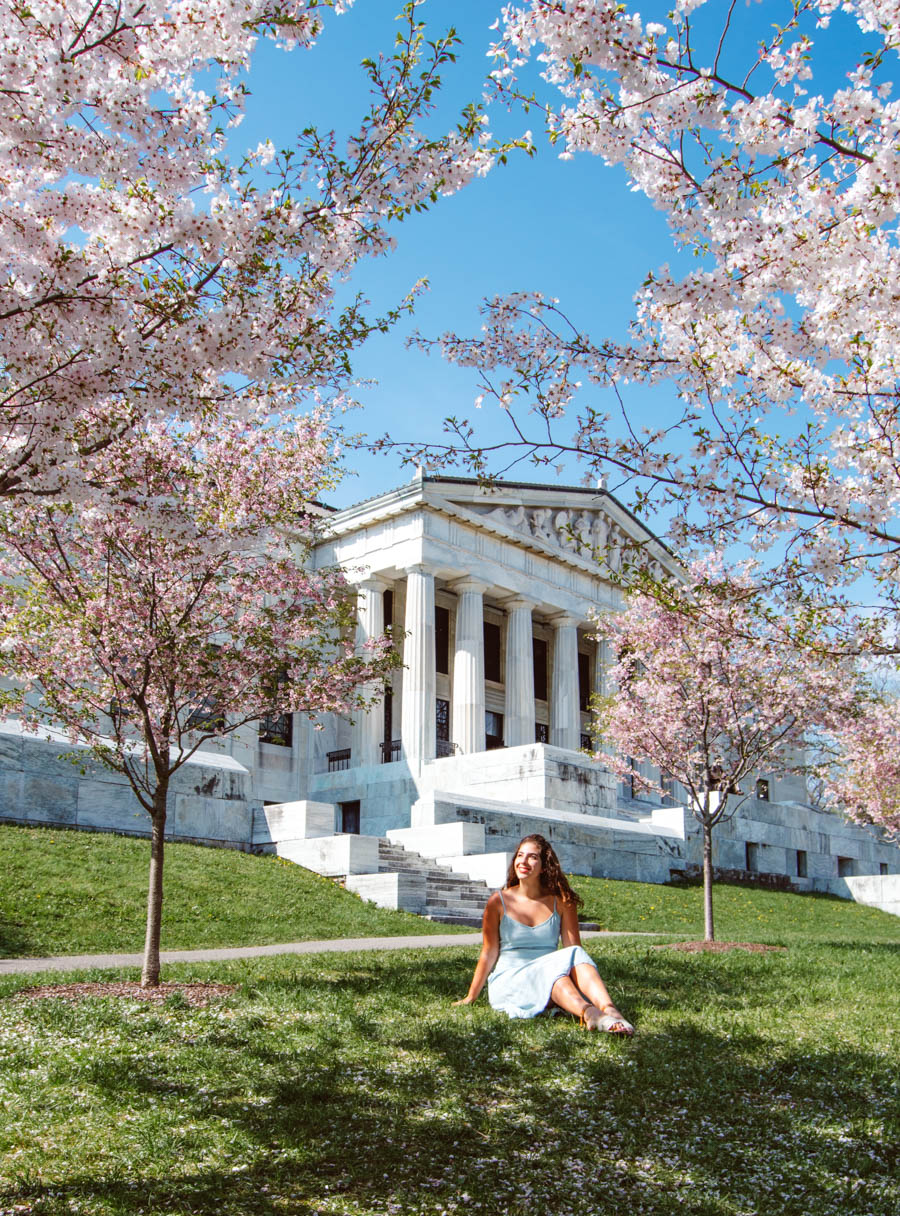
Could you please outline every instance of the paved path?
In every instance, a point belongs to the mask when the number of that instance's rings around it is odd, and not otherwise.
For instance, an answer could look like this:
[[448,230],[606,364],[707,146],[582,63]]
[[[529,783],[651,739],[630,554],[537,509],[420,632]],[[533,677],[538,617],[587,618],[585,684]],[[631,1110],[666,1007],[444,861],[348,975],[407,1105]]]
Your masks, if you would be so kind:
[[[300,954],[479,945],[482,937],[480,933],[437,934],[418,936],[353,938],[324,940],[244,947],[172,951],[161,952],[161,963],[229,960],[286,954]],[[142,953],[0,959],[0,975],[49,971],[68,971],[142,966]],[[657,935],[608,931],[584,931],[582,938]]]

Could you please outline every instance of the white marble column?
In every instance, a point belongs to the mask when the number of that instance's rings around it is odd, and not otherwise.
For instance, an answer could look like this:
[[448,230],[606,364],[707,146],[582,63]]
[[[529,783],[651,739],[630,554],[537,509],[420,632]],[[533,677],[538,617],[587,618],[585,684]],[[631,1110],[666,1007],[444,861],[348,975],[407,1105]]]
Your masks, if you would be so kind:
[[611,643],[605,637],[597,637],[596,644],[592,692],[599,697],[609,696],[613,690],[610,681],[610,673],[615,661],[615,657]]
[[[383,737],[383,722],[384,718],[382,688],[380,683],[365,686],[364,692],[368,698],[378,698],[368,711],[358,710],[355,715],[351,749],[351,766],[372,765],[379,763],[379,744]],[[358,589],[357,610],[358,614],[356,639],[357,647],[361,653],[366,643],[384,634],[384,593],[388,585],[382,578],[370,577],[360,583]]]
[[402,755],[413,769],[419,768],[423,762],[434,758],[436,753],[435,706],[435,638],[434,634],[435,592],[434,575],[421,564],[408,568],[407,575],[402,691],[401,726]]
[[550,745],[578,751],[580,745],[580,714],[579,703],[577,627],[579,622],[576,617],[564,615],[555,618],[552,623],[554,627],[553,663],[550,712]]
[[507,747],[534,743],[535,728],[534,669],[532,612],[535,603],[522,597],[517,597],[505,603],[507,611],[505,708],[504,734]]
[[485,702],[483,593],[486,589],[485,585],[473,579],[464,579],[453,586],[458,595],[453,668],[451,739],[463,754],[485,751]]

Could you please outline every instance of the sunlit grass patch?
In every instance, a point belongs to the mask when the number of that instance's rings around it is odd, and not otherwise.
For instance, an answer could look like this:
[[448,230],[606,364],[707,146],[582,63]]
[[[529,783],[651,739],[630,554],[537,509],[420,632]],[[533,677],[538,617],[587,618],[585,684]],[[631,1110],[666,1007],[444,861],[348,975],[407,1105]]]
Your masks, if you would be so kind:
[[[238,982],[236,994],[199,1009],[111,1000],[0,1002],[1,1097],[6,1121],[0,1133],[0,1210],[61,1213],[335,1214],[556,1213],[795,1213],[799,1216],[894,1216],[900,1196],[892,1163],[899,1105],[897,1047],[891,1036],[900,968],[896,948],[875,942],[790,948],[776,955],[687,956],[614,940],[591,945],[610,986],[639,1032],[630,1044],[586,1033],[567,1017],[511,1022],[484,1005],[454,1009],[449,1002],[466,989],[475,949],[261,958],[243,964],[170,967],[168,977]],[[6,979],[1,994],[22,983]]]
[[[453,931],[409,914],[380,909],[337,887],[332,881],[279,858],[170,842],[165,849],[165,889],[162,934],[163,949],[250,945],[318,939],[396,935]],[[144,942],[149,854],[149,841],[115,835],[0,825],[0,957],[140,951]]]

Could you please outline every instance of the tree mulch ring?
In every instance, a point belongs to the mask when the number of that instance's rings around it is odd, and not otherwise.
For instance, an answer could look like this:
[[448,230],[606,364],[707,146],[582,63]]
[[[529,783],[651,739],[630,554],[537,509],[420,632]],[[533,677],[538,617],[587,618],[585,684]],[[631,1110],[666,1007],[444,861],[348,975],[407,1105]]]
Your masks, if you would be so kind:
[[655,945],[651,948],[661,950],[668,949],[691,953],[721,953],[739,949],[750,952],[786,952],[786,947],[758,943],[709,941],[697,940]]
[[28,999],[57,998],[75,1003],[93,997],[119,997],[161,1003],[177,995],[190,1007],[206,1007],[213,999],[225,997],[236,991],[238,985],[195,982],[169,982],[144,988],[137,982],[115,981],[111,982],[76,982],[26,987],[17,991],[13,997]]

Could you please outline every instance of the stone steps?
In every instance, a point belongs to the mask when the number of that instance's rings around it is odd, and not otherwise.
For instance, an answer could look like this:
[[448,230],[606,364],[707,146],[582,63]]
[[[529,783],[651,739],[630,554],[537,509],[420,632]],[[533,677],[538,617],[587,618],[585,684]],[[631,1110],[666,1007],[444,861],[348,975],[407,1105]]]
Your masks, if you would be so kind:
[[432,920],[447,923],[480,926],[484,907],[491,893],[487,885],[455,873],[447,866],[442,865],[400,845],[386,840],[380,840],[378,845],[379,861],[379,873],[396,873],[424,879],[424,910],[421,914]]

